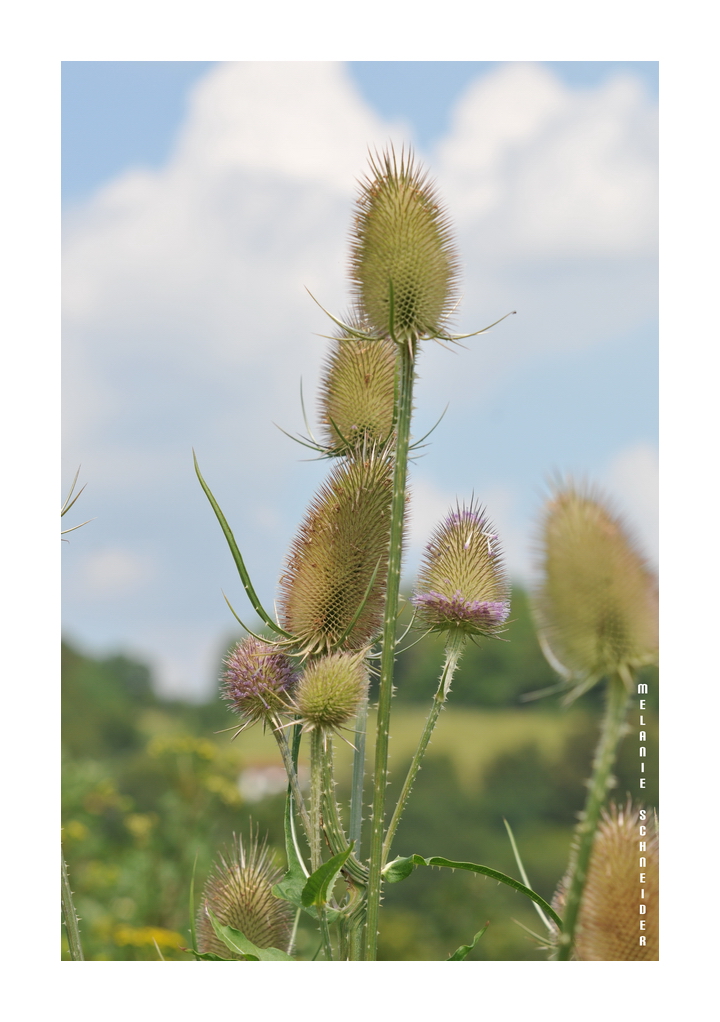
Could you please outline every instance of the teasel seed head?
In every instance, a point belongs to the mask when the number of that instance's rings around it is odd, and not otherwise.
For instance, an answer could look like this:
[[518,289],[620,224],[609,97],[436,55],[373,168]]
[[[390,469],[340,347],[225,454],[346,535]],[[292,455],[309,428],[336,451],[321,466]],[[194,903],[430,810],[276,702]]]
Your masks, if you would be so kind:
[[295,695],[296,710],[306,729],[319,728],[327,731],[333,730],[345,724],[355,716],[368,690],[368,672],[364,656],[365,650],[352,653],[338,652],[315,660],[306,668],[300,679]]
[[[285,571],[280,581],[280,616],[282,627],[295,636],[300,653],[316,655],[333,652],[339,642],[344,649],[362,649],[376,636],[382,621],[387,572],[392,486],[392,465],[387,459],[367,456],[339,463],[313,500],[292,546]],[[366,601],[357,621],[352,622],[367,595]]]
[[271,720],[287,709],[289,693],[294,685],[297,676],[290,658],[271,644],[261,641],[253,636],[249,636],[235,646],[224,661],[225,667],[221,697],[229,702],[233,711],[250,723],[260,720]]
[[658,597],[656,577],[628,535],[622,522],[598,494],[571,481],[557,484],[544,512],[539,543],[541,580],[534,593],[533,606],[541,645],[550,664],[569,681],[580,681],[574,692],[582,691],[599,678],[617,672],[626,677],[628,670],[658,662]]
[[[653,813],[646,810],[644,821],[640,816],[641,810],[629,800],[624,807],[611,806],[603,811],[594,842],[576,928],[575,941],[575,959],[583,961],[656,961],[659,957],[659,859],[657,823]],[[567,876],[561,882],[553,902],[553,906],[562,917],[568,881]],[[644,884],[639,883],[640,871],[645,875]],[[645,826],[646,834],[641,836],[640,825]],[[640,945],[640,936],[645,936],[646,944]]]
[[[394,419],[396,347],[389,339],[363,340],[344,333],[336,339],[325,365],[320,387],[321,421],[326,442],[334,454],[346,455],[384,445],[392,433]],[[361,330],[365,324],[357,322],[352,324]]]
[[293,910],[289,903],[272,894],[272,887],[282,878],[283,871],[273,865],[265,842],[258,844],[257,836],[252,836],[246,849],[241,838],[234,835],[231,847],[217,857],[204,888],[196,922],[197,948],[202,953],[213,953],[225,958],[241,959],[241,955],[233,954],[215,934],[207,910],[211,911],[221,924],[232,926],[258,947],[286,950],[291,937]]
[[473,502],[468,507],[458,505],[435,530],[427,547],[420,567],[412,601],[416,608],[420,623],[438,632],[456,631],[468,635],[497,635],[510,613],[510,587],[503,565],[496,532],[482,509]]
[[415,164],[412,153],[401,151],[400,159],[391,147],[370,160],[370,173],[363,183],[357,203],[351,250],[351,274],[357,305],[374,330],[382,336],[393,336],[401,343],[413,344],[416,338],[440,334],[456,297],[457,261],[446,216],[427,177]]

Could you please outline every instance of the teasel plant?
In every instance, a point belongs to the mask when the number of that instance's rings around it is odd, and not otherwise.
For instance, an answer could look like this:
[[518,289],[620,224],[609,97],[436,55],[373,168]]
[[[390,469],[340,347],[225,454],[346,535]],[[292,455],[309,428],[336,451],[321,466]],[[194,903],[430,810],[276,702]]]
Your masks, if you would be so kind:
[[[633,803],[629,797],[624,805],[611,804],[602,810],[594,840],[588,867],[584,893],[578,913],[572,959],[580,961],[657,961],[659,957],[659,838],[657,814]],[[572,860],[579,848],[573,846],[570,869],[559,885],[552,903],[560,915],[564,914],[568,890],[572,880]],[[559,937],[556,928],[552,926],[553,937],[548,945],[554,953]],[[638,864],[645,874],[645,881],[640,890],[638,886]]]
[[[285,815],[287,872],[271,891],[317,921],[326,960],[376,960],[382,886],[402,880],[422,865],[465,869],[492,877],[530,898],[561,928],[560,916],[529,886],[487,866],[417,855],[389,860],[395,833],[466,641],[499,636],[509,615],[509,594],[498,535],[475,499],[450,511],[429,542],[413,600],[413,620],[400,637],[400,578],[408,504],[408,460],[426,437],[411,443],[414,381],[423,343],[434,341],[448,347],[476,334],[452,335],[448,324],[457,301],[458,264],[448,220],[432,186],[409,151],[388,149],[371,157],[368,175],[361,183],[351,234],[350,281],[354,305],[344,320],[327,313],[335,327],[321,379],[319,437],[310,430],[294,438],[331,462],[330,473],[311,502],[290,549],[281,579],[276,620],[260,604],[232,532],[195,459],[196,474],[224,532],[248,599],[270,636],[255,635],[230,608],[248,635],[226,658],[223,695],[240,719],[234,735],[254,723],[269,727],[276,737],[289,778]],[[446,635],[446,655],[433,705],[395,809],[387,820],[388,753],[394,665],[399,645],[414,626]],[[361,852],[369,680],[377,676],[378,694],[368,857]],[[287,948],[263,949],[210,908],[208,916],[214,934],[244,960],[288,959]],[[354,749],[350,807],[346,826],[335,796],[333,744],[340,739]],[[297,779],[298,752],[304,736],[310,743],[310,792],[306,800]],[[463,960],[476,944],[483,930],[447,960]],[[306,835],[306,850],[295,827],[298,818]],[[334,893],[341,877],[346,891]]]
[[606,706],[584,808],[575,832],[568,871],[563,884],[563,931],[556,936],[554,958],[569,961],[576,952],[576,940],[593,851],[604,804],[613,781],[612,774],[619,744],[626,730],[626,716],[638,669],[658,663],[658,581],[622,521],[604,496],[584,482],[559,478],[553,484],[541,518],[537,544],[539,581],[533,594],[533,608],[540,644],[549,663],[563,679],[557,689],[563,691],[566,706],[605,679]]

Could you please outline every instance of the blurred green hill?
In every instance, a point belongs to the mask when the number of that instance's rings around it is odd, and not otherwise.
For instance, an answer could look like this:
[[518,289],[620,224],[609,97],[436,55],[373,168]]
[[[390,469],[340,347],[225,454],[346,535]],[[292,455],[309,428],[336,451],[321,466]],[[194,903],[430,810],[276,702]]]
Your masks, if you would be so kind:
[[[127,657],[91,658],[65,643],[62,656],[63,842],[88,960],[160,960],[188,960],[188,892],[194,868],[196,892],[200,891],[213,858],[234,832],[247,833],[251,819],[268,838],[282,866],[282,814],[285,784],[275,741],[257,725],[232,742],[228,729],[236,719],[218,697],[200,705],[159,699],[147,667]],[[532,885],[549,900],[564,869],[573,825],[583,803],[602,702],[600,687],[565,711],[555,697],[522,704],[518,696],[556,683],[535,640],[525,593],[516,591],[506,640],[469,646],[397,834],[395,855],[436,855],[479,862],[518,876],[503,823],[503,815],[513,826]],[[387,889],[381,919],[380,957],[389,960],[443,960],[490,920],[491,925],[470,958],[490,960],[543,960],[544,955],[513,919],[536,931],[543,927],[529,902],[505,888],[475,875],[426,869]],[[397,696],[391,731],[391,802],[399,790],[422,728],[442,658],[442,643],[428,636],[399,656],[396,680]],[[619,755],[616,790],[622,800],[637,787],[637,742],[625,741]],[[336,753],[339,801],[343,806],[350,770],[350,750],[340,742]],[[649,741],[647,804],[657,805],[657,747]],[[319,942],[310,920],[301,927],[298,944],[301,956],[311,958]],[[657,735],[655,710],[648,735]]]

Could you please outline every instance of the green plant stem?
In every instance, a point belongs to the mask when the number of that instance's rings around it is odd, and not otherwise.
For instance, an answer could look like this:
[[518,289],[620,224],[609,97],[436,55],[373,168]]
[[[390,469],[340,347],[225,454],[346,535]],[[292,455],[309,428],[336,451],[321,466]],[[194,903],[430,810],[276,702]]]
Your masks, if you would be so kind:
[[292,791],[295,806],[300,815],[309,843],[312,847],[312,825],[299,784],[296,767],[284,730],[276,726],[272,730],[280,751]]
[[311,732],[310,801],[310,834],[311,872],[315,872],[322,864],[322,805],[323,743],[323,735],[321,729],[315,727]]
[[[335,783],[333,771],[333,750],[331,734],[326,733],[322,756],[322,825],[325,836],[333,855],[344,853],[348,847],[349,841],[345,834],[335,795]],[[353,880],[363,886],[367,885],[368,873],[367,867],[359,861],[353,853],[347,860],[343,871],[351,876]]]
[[607,792],[619,742],[624,732],[624,725],[629,699],[629,688],[618,673],[608,678],[606,711],[596,752],[584,811],[575,834],[576,854],[572,857],[563,918],[563,930],[558,939],[557,961],[567,961],[572,957],[575,932],[597,825]]
[[364,960],[376,960],[378,921],[381,894],[384,817],[388,770],[389,727],[394,666],[406,492],[408,456],[414,375],[413,344],[401,344],[399,351],[399,361],[395,456],[390,531],[387,585],[382,642],[381,668],[377,723],[369,869],[367,916],[365,931]]
[[[340,920],[340,960],[360,960],[352,957],[356,949],[355,933],[365,917],[364,905],[367,880],[367,868],[352,853],[347,860],[343,869],[343,874],[350,891],[350,900],[344,907],[345,911]],[[325,835],[333,855],[345,852],[348,846],[348,840],[345,835],[335,795],[335,784],[333,772],[333,749],[331,735],[326,734],[322,762],[323,813],[322,822]]]
[[63,917],[68,939],[70,957],[72,961],[85,961],[82,949],[78,924],[78,918],[75,911],[64,855],[61,854],[62,869],[61,876],[61,897]]
[[[325,743],[323,734],[321,729],[315,727],[311,732],[311,773],[310,824],[311,829],[310,838],[311,870],[313,874],[322,864],[322,819],[324,748]],[[318,906],[318,912],[322,941],[326,959],[330,962],[333,958],[326,912],[324,906]]]
[[353,759],[353,766],[349,826],[349,840],[355,842],[354,846],[355,854],[359,859],[361,851],[362,819],[367,719],[368,715],[368,699],[365,697],[356,718],[356,733],[353,740],[355,748]]
[[445,650],[445,660],[431,709],[416,751],[410,766],[394,812],[387,830],[383,847],[382,865],[387,862],[394,837],[406,803],[415,780],[423,757],[429,743],[440,712],[446,700],[452,680],[465,644],[464,638],[456,632],[448,635]]

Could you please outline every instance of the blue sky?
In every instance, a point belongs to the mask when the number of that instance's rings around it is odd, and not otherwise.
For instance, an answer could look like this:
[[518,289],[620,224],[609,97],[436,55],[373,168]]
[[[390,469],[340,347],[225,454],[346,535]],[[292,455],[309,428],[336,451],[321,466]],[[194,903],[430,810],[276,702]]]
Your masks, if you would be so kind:
[[[160,167],[168,157],[185,111],[188,89],[212,67],[214,62],[186,61],[64,61],[62,67],[62,120],[63,198],[65,202],[86,199],[93,190],[127,168],[136,165]],[[465,87],[500,64],[496,61],[352,61],[347,63],[351,76],[370,105],[388,119],[401,118],[410,124],[415,144],[424,150],[447,131],[452,106]],[[654,61],[557,61],[544,63],[573,88],[593,88],[617,72],[629,72],[642,81],[651,96],[658,98],[658,63]]]
[[532,531],[545,481],[553,471],[572,471],[601,483],[628,517],[652,557],[656,546],[657,463],[656,138],[657,64],[616,62],[524,64],[453,62],[260,63],[82,62],[63,65],[63,193],[65,209],[65,478],[68,485],[79,463],[88,486],[77,508],[81,518],[96,516],[65,548],[65,628],[69,637],[93,650],[128,649],[154,664],[163,690],[201,694],[211,686],[219,649],[233,628],[219,590],[243,605],[220,534],[191,473],[191,445],[236,530],[264,601],[271,604],[288,542],[326,466],[310,463],[272,424],[299,431],[299,378],[311,410],[327,325],[304,291],[306,285],[337,313],[348,299],[343,270],[355,179],[363,173],[366,145],[411,141],[436,180],[456,230],[465,276],[458,328],[475,330],[515,307],[519,314],[453,355],[433,345],[419,364],[417,434],[450,405],[426,455],[413,468],[414,506],[408,574],[433,524],[452,500],[476,493],[498,525],[513,575],[530,578]]

